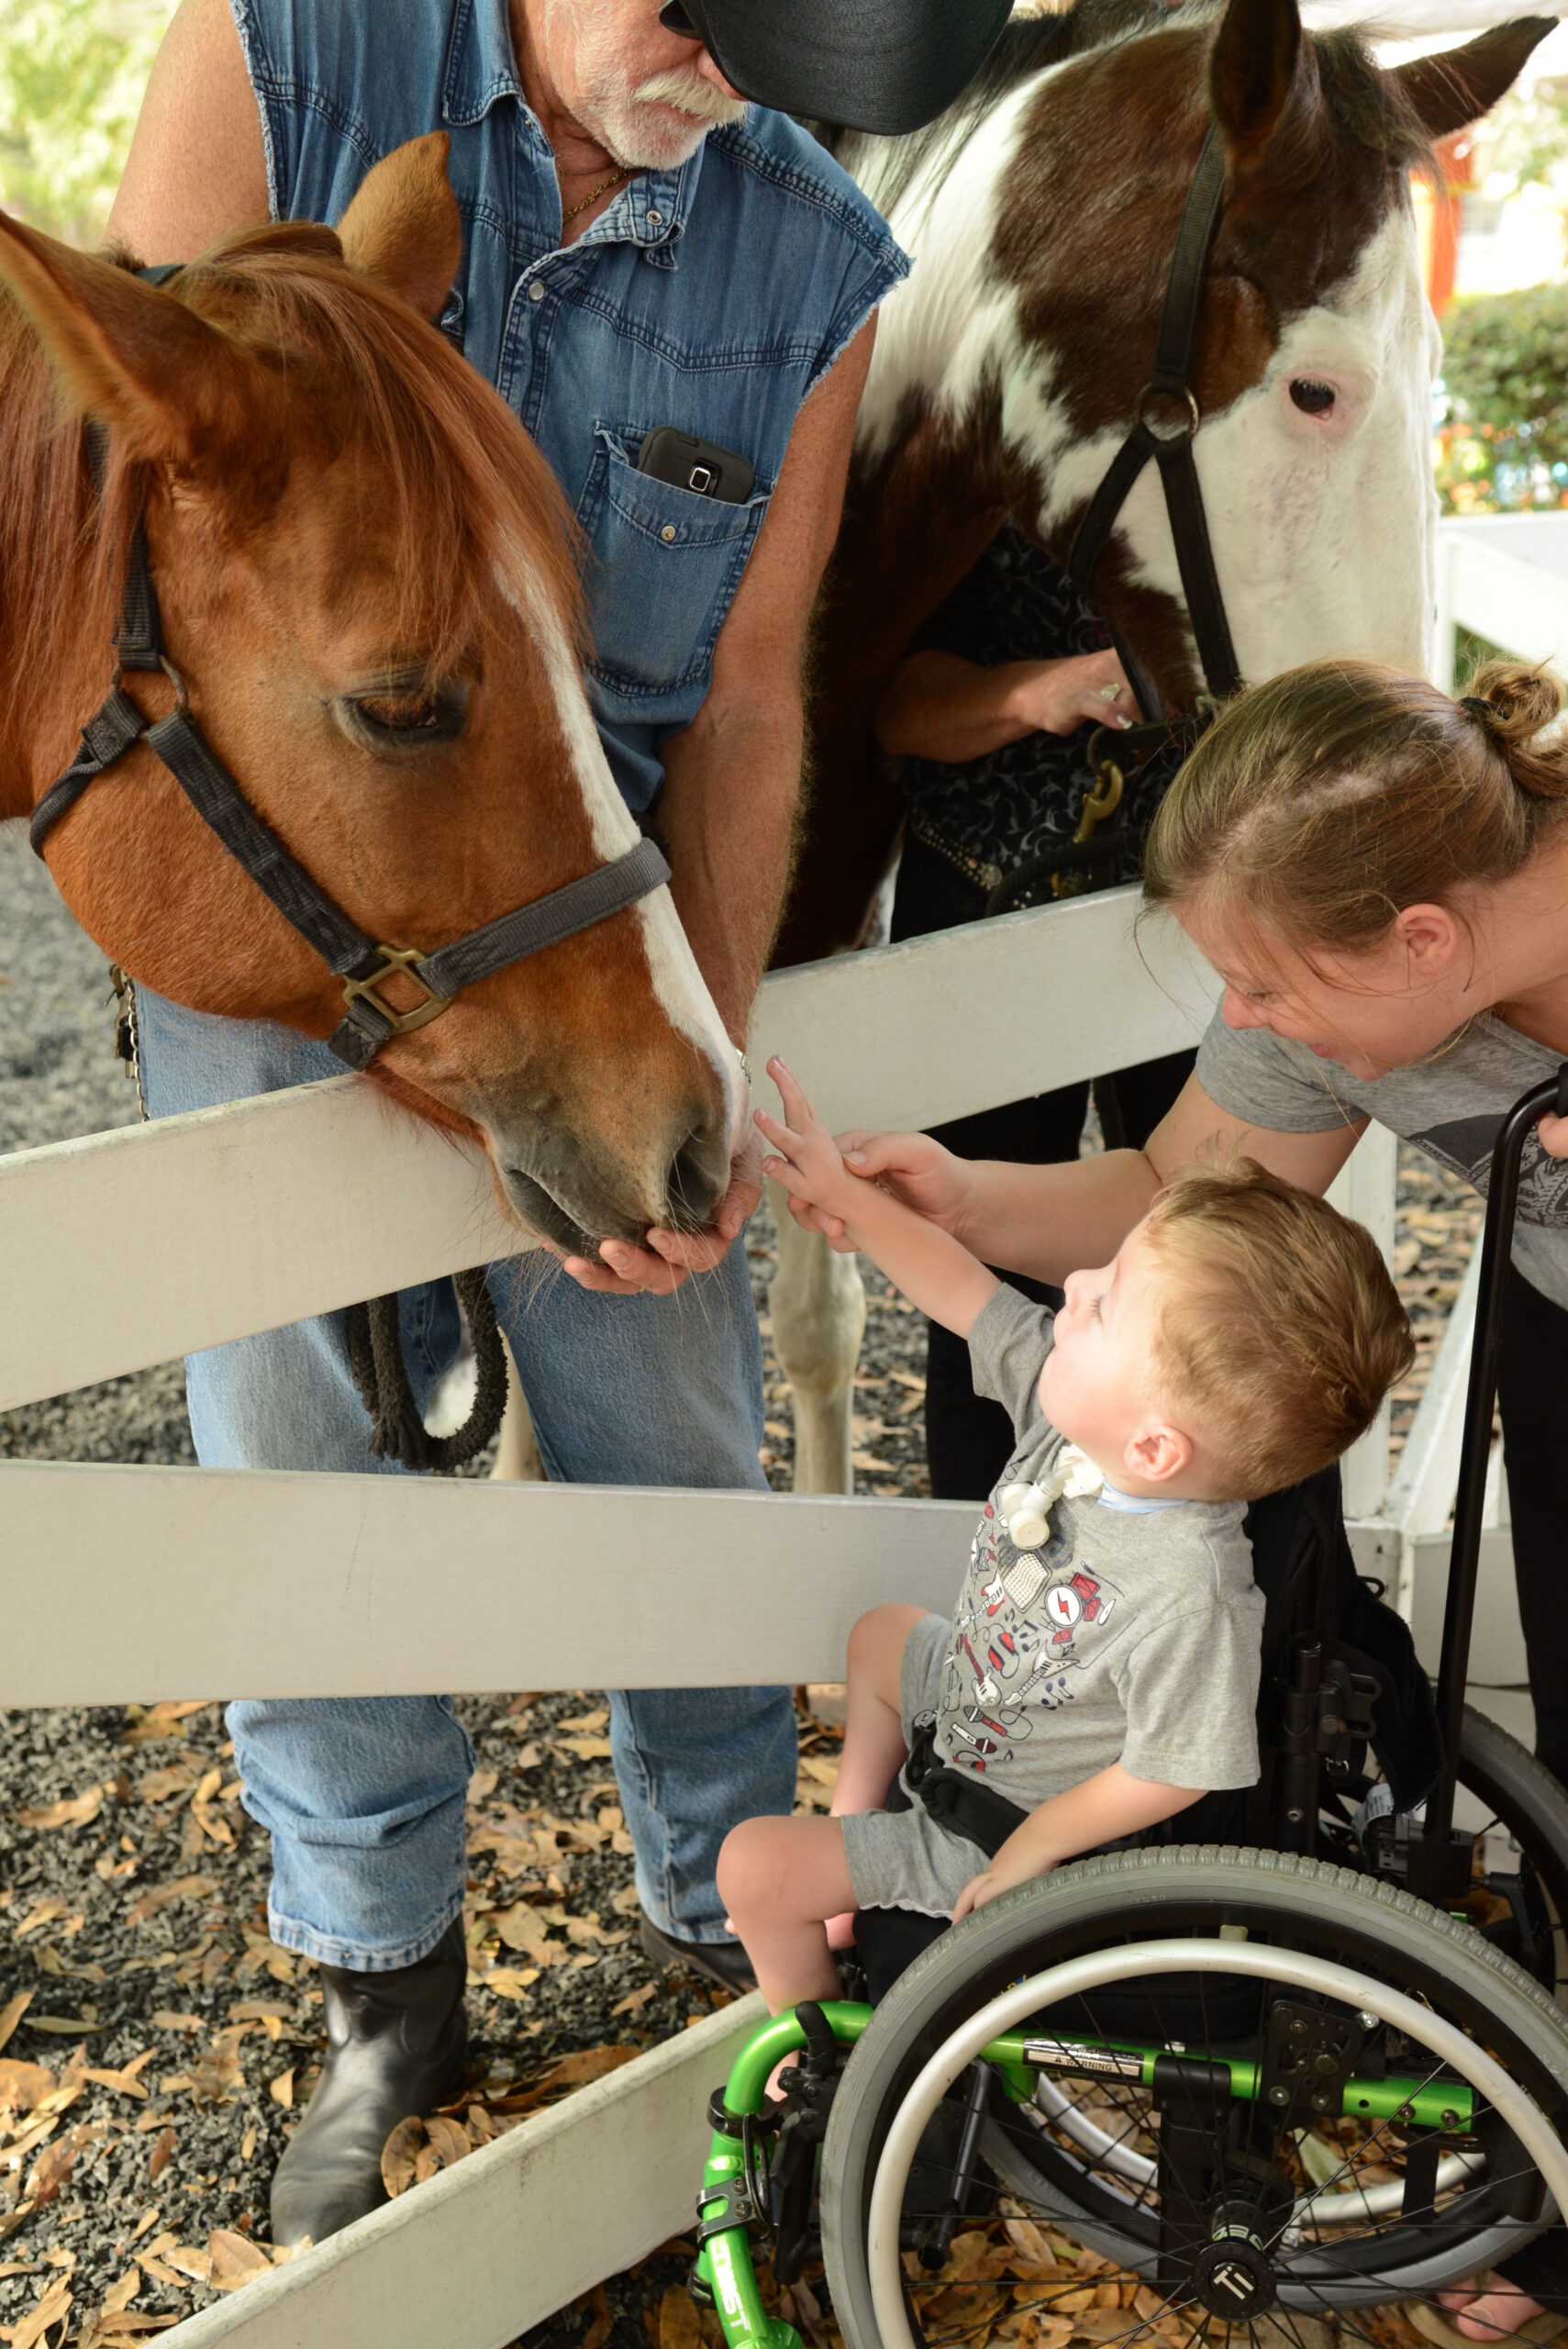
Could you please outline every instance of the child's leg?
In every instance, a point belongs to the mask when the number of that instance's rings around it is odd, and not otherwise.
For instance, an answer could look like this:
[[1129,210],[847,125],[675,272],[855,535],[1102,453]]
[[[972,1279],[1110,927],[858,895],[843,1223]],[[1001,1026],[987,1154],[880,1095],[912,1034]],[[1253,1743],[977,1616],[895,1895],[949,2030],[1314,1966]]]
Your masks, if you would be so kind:
[[910,1633],[929,1610],[906,1603],[891,1603],[870,1611],[855,1623],[849,1642],[846,1730],[842,1758],[831,1810],[835,1816],[882,1808],[894,1777],[908,1755],[901,1721],[900,1691],[902,1659]]
[[840,1978],[827,1943],[826,1920],[845,1910],[853,1898],[840,1828],[833,1819],[760,1817],[744,1821],[727,1836],[717,1864],[717,1885],[731,1920],[755,1966],[758,1982],[771,2010],[776,2013],[805,1999],[838,1998]]
[[[903,1653],[910,1633],[928,1610],[908,1603],[891,1603],[867,1612],[853,1626],[849,1643],[845,1739],[839,1776],[830,1808],[833,1817],[881,1808],[895,1776],[908,1755],[901,1721],[900,1687]],[[828,1920],[828,1946],[844,1949],[853,1943],[853,1910]]]

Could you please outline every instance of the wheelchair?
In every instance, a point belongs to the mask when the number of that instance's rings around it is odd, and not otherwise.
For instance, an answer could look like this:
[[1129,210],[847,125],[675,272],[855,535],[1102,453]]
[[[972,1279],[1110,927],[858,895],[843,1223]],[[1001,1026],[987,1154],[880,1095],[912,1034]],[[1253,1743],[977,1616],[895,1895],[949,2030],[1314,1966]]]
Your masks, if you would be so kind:
[[[1085,2307],[1078,2252],[1137,2279],[1132,2302],[1096,2336],[1119,2343],[1205,2342],[1234,2326],[1298,2343],[1312,2316],[1371,2341],[1365,2310],[1429,2297],[1507,2259],[1568,2259],[1568,2017],[1562,2001],[1568,1903],[1568,1794],[1518,1742],[1463,1702],[1507,1262],[1525,1141],[1544,1110],[1568,1113],[1568,1065],[1508,1113],[1494,1152],[1440,1674],[1433,1692],[1399,1620],[1353,1569],[1340,1515],[1337,1475],[1262,1505],[1249,1520],[1266,1603],[1258,1787],[1246,1796],[1206,1796],[1179,1823],[1196,1841],[1151,1841],[1084,1858],[999,1898],[955,1926],[890,1911],[862,1913],[854,1955],[866,1995],[781,2013],[753,2033],[712,2103],[692,2293],[717,2311],[728,2349],[798,2349],[799,2334],[766,2307],[751,2254],[766,2241],[778,2284],[821,2258],[834,2319],[849,2349],[916,2349],[959,2233],[993,2217],[1061,2263],[1031,2303],[1037,2317]],[[783,2103],[765,2101],[768,2077],[784,2057]]]

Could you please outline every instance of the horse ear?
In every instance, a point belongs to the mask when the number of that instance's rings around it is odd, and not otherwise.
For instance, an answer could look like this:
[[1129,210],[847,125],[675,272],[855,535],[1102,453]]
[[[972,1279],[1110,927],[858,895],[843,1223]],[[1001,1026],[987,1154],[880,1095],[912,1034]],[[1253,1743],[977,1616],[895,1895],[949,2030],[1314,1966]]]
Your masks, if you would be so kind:
[[1310,55],[1304,51],[1296,0],[1229,0],[1215,37],[1210,63],[1210,94],[1213,117],[1224,138],[1234,171],[1246,168],[1260,160],[1284,118]]
[[462,246],[461,217],[447,170],[450,139],[446,132],[432,132],[398,147],[370,170],[338,228],[349,264],[381,282],[431,320],[439,317],[459,269]]
[[1494,27],[1461,47],[1415,59],[1391,70],[1390,78],[1397,84],[1430,139],[1440,139],[1485,116],[1515,81],[1534,47],[1556,26],[1554,17],[1523,17]]
[[138,278],[128,268],[80,252],[0,213],[0,277],[28,315],[73,404],[105,417],[125,435],[130,453],[195,467],[206,455],[231,447],[244,433],[254,406],[255,367],[235,342],[193,313],[175,296]]

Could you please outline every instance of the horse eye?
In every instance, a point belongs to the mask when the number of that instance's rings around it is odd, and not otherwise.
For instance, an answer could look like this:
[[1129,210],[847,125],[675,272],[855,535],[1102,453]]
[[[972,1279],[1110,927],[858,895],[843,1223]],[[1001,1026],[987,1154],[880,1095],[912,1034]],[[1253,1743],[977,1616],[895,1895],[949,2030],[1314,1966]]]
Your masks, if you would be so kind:
[[1333,386],[1312,379],[1293,379],[1289,385],[1290,397],[1299,410],[1308,415],[1320,416],[1328,413],[1335,405],[1336,394]]
[[414,749],[455,740],[462,731],[466,712],[466,694],[449,689],[390,690],[351,696],[343,706],[354,727],[375,746],[398,750]]

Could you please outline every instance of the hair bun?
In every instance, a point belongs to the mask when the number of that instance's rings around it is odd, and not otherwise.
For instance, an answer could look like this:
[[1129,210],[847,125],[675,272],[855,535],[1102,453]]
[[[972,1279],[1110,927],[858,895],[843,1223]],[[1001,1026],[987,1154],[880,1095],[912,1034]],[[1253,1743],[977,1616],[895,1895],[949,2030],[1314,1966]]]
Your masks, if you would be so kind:
[[1485,712],[1494,730],[1506,744],[1524,744],[1562,715],[1565,687],[1554,673],[1522,662],[1499,660],[1485,663],[1473,679],[1462,707]]

